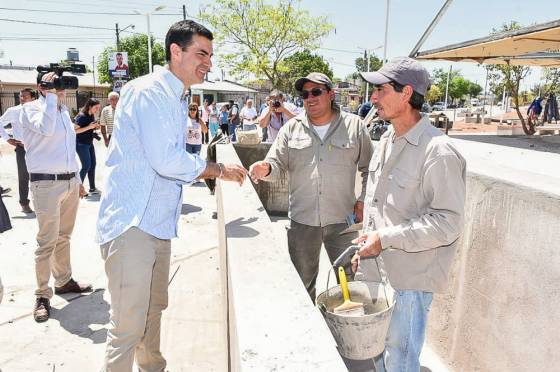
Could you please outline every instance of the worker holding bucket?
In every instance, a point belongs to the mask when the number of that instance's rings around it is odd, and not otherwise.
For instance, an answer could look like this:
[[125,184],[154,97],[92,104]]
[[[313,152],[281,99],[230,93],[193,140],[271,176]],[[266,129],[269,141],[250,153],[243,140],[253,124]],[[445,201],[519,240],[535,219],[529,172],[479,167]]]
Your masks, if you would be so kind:
[[466,180],[466,163],[447,136],[431,125],[428,117],[419,113],[430,83],[428,71],[418,62],[409,58],[398,58],[389,62],[376,72],[361,73],[364,79],[375,86],[371,99],[376,108],[380,118],[391,122],[392,126],[381,138],[370,163],[364,211],[364,230],[354,242],[362,245],[352,261],[357,280],[380,280],[376,261],[364,258],[381,255],[389,281],[395,290],[395,305],[386,339],[385,352],[375,360],[376,371],[420,371],[419,357],[424,340],[426,324],[433,293],[446,291],[448,284],[448,274],[463,226]]

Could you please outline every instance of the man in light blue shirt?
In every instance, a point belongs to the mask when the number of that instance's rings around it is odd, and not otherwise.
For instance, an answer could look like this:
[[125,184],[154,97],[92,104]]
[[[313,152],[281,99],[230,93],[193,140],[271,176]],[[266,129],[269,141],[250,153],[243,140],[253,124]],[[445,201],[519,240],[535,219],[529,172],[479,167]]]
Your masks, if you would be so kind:
[[185,91],[193,84],[201,83],[211,66],[213,35],[209,30],[193,21],[180,21],[171,26],[166,37],[166,52],[167,66],[132,81],[125,86],[115,113],[113,133],[106,162],[108,175],[101,202],[97,227],[97,238],[105,264],[111,301],[111,318],[104,367],[104,371],[131,371],[134,359],[141,371],[164,371],[166,363],[159,349],[161,313],[167,306],[167,288],[170,260],[170,239],[177,236],[177,224],[182,204],[182,185],[188,184],[198,178],[216,178],[243,183],[247,172],[242,166],[217,164],[205,161],[198,156],[187,153],[184,149],[186,127],[188,118],[182,110],[181,99]]

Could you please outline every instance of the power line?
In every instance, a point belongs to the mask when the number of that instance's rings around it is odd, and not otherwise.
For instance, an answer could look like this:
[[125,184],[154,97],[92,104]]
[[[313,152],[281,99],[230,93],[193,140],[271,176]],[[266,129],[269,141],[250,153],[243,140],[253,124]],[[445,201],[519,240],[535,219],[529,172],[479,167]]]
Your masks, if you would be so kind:
[[327,48],[322,47],[317,49],[325,50],[341,52],[356,54],[364,54],[360,51],[344,50],[339,49]]
[[113,31],[113,28],[107,28],[90,26],[76,25],[69,25],[61,24],[49,23],[41,22],[27,21],[12,19],[0,18],[0,21],[13,22],[19,23],[34,24],[48,25],[53,26],[64,27],[75,28],[90,29],[105,30],[109,30]]
[[8,8],[0,7],[0,10],[17,11],[35,12],[48,13],[74,14],[80,14],[103,15],[133,15],[135,16],[139,14],[133,13],[127,13],[105,12],[101,12],[79,11],[56,10],[31,9],[15,8]]
[[[17,8],[10,8],[0,7],[0,10],[15,11],[37,12],[46,13],[72,14],[78,14],[101,15],[117,15],[134,16],[138,16],[141,14],[133,13],[106,12],[84,11],[58,10],[31,9]],[[155,13],[151,15],[174,16],[181,16],[183,13]]]

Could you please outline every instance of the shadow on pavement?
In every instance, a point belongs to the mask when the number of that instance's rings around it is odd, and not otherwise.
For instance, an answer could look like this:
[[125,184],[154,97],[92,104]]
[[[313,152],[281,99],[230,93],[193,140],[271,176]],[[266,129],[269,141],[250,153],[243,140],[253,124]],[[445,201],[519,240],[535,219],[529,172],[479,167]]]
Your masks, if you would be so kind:
[[257,220],[256,216],[248,219],[240,218],[230,222],[227,224],[228,230],[228,237],[239,238],[256,237],[254,236],[260,235],[258,231],[250,227],[244,226],[243,225],[251,223]]
[[[68,332],[84,338],[89,338],[95,344],[106,342],[107,330],[104,326],[109,323],[109,313],[110,305],[103,299],[104,289],[99,289],[88,295],[83,295],[73,299],[66,305],[59,309],[51,308],[51,319],[58,320],[61,326]],[[90,327],[93,325],[100,325],[96,327]]]
[[202,211],[202,208],[200,207],[188,204],[182,204],[181,210],[181,214],[184,215],[186,215],[190,213],[194,213]]
[[84,201],[85,200],[92,202],[99,202],[101,197],[101,194],[89,194],[88,196],[84,197]]

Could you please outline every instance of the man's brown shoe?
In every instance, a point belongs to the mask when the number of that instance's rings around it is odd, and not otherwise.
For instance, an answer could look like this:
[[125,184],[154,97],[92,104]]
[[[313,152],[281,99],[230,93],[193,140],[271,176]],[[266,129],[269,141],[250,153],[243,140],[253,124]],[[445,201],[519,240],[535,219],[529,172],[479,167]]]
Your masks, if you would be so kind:
[[90,284],[80,284],[75,281],[76,280],[70,279],[71,280],[61,287],[55,287],[55,294],[60,295],[60,294],[71,293],[78,293],[91,292],[92,290],[92,285]]
[[36,299],[36,301],[33,312],[34,320],[37,322],[44,322],[48,320],[50,315],[50,303],[49,299],[40,297]]
[[29,204],[21,204],[22,210],[24,213],[29,214],[34,213],[32,209],[30,208]]

